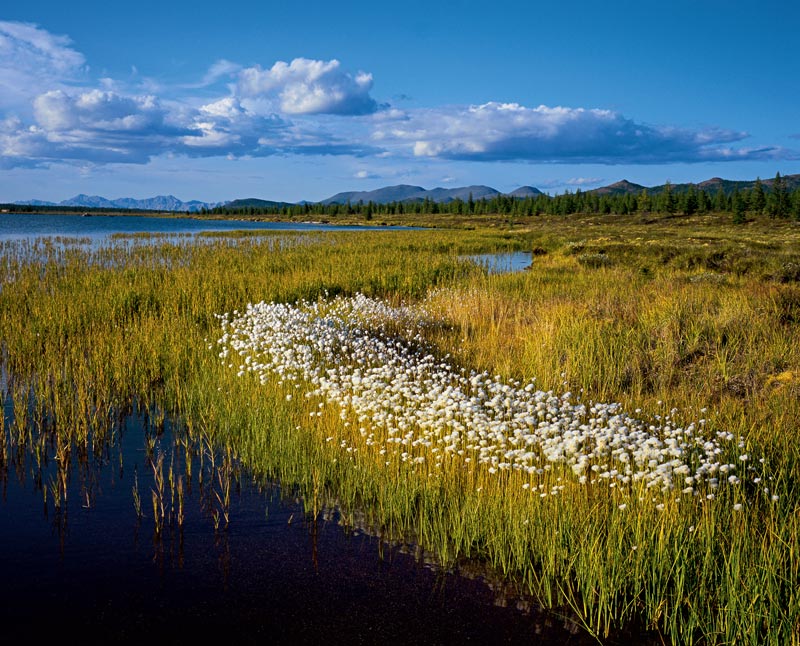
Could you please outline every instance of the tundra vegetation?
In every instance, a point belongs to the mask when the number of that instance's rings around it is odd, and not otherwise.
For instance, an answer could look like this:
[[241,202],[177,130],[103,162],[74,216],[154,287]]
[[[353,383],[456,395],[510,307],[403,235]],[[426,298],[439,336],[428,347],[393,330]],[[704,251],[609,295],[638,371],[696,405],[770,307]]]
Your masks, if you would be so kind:
[[[0,464],[7,470],[18,446],[51,448],[62,465],[133,405],[180,421],[190,438],[214,444],[233,463],[265,481],[279,481],[300,492],[310,519],[331,505],[388,540],[401,539],[435,554],[445,566],[469,559],[485,563],[551,608],[567,611],[600,638],[635,622],[657,631],[673,643],[796,643],[800,638],[800,489],[800,229],[792,220],[753,215],[745,224],[732,224],[730,215],[620,216],[591,215],[491,219],[492,227],[446,230],[208,235],[167,241],[139,236],[93,249],[67,240],[5,243],[0,258],[0,338],[7,393],[15,413],[0,443]],[[464,258],[468,254],[531,250],[532,268],[513,274],[493,274]],[[182,518],[180,497],[152,494],[154,519]],[[131,514],[150,511],[134,491]],[[67,488],[53,482],[52,498]]]

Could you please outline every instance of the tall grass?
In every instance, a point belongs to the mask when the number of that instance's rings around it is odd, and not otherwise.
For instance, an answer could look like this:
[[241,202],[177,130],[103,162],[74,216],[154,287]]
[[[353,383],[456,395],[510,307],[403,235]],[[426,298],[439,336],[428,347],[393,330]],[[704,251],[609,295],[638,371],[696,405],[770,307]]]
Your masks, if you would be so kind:
[[[66,448],[109,426],[114,414],[136,400],[153,411],[181,416],[191,433],[208,433],[258,475],[298,489],[310,514],[331,503],[378,534],[416,542],[446,563],[479,558],[535,594],[548,606],[573,611],[590,631],[602,636],[634,620],[661,630],[673,643],[797,643],[800,612],[798,542],[800,507],[797,423],[800,418],[800,290],[790,274],[799,235],[793,229],[750,228],[748,232],[705,221],[657,223],[542,220],[512,231],[428,231],[208,237],[202,244],[129,241],[91,252],[45,244],[4,247],[0,268],[0,333],[11,399],[30,425],[55,424]],[[440,470],[385,460],[360,432],[357,420],[305,393],[310,384],[290,380],[262,382],[250,373],[238,376],[238,361],[220,361],[215,341],[222,334],[216,314],[240,310],[253,301],[311,302],[359,292],[394,303],[421,303],[440,323],[423,331],[430,348],[454,364],[518,380],[536,379],[540,388],[578,392],[585,401],[621,401],[628,410],[652,417],[676,407],[679,420],[705,419],[709,432],[730,431],[758,466],[739,487],[721,488],[715,498],[636,490],[624,496],[614,489],[579,485],[557,464],[537,475],[469,469],[450,461]],[[536,248],[532,270],[512,275],[490,275],[460,258],[465,253]],[[224,489],[219,487],[219,508],[224,510]]]

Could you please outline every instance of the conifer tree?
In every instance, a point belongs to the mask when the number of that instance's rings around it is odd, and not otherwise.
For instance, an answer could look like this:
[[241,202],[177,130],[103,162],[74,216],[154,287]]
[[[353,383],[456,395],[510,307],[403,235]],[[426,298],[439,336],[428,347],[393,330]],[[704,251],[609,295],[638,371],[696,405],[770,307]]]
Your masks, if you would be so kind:
[[789,211],[789,201],[785,183],[778,171],[774,180],[772,189],[771,198],[769,202],[769,213],[771,217],[788,217]]
[[676,209],[676,202],[675,197],[672,191],[672,185],[668,180],[664,187],[661,203],[663,211],[669,214],[673,214]]
[[757,214],[762,214],[766,205],[766,198],[762,183],[759,177],[757,178],[750,197],[750,208]]
[[692,215],[698,211],[698,201],[696,189],[693,184],[690,184],[688,189],[683,198],[683,210],[686,215]]
[[646,189],[642,189],[637,201],[639,211],[646,213],[650,211],[651,206],[651,202],[650,198]]
[[746,206],[744,197],[736,188],[732,198],[732,204],[734,213],[733,220],[734,224],[743,224],[746,220]]
[[721,212],[728,210],[728,200],[726,196],[722,186],[720,186],[715,196],[714,201],[714,209]]

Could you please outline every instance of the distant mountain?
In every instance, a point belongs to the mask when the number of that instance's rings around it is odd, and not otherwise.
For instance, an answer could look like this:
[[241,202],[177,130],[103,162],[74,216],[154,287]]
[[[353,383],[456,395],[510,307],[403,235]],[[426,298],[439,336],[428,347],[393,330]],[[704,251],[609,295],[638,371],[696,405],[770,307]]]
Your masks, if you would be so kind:
[[[447,203],[459,199],[467,201],[471,195],[473,200],[491,199],[502,193],[491,187],[483,185],[475,185],[463,187],[449,188],[438,187],[428,190],[418,186],[408,185],[396,185],[369,191],[360,191],[342,192],[321,201],[322,204],[344,204],[348,202],[355,204],[359,202],[370,202],[383,204],[390,202],[420,202],[426,199],[439,203]],[[517,197],[540,194],[539,190],[532,187],[522,187],[516,191],[527,191],[526,195],[513,195]]]
[[154,197],[145,199],[123,198],[112,200],[99,196],[92,196],[84,194],[80,194],[68,199],[57,203],[38,200],[18,201],[18,205],[79,207],[105,209],[138,210],[146,210],[168,212],[197,212],[203,209],[211,209],[225,203],[208,203],[194,200],[185,202],[171,195]]
[[423,187],[408,185],[397,185],[382,188],[370,191],[354,191],[338,193],[320,202],[323,204],[344,204],[348,202],[355,203],[362,201],[366,203],[371,201],[375,203],[383,203],[424,199],[420,196],[427,191]]
[[133,208],[128,206],[116,206],[112,201],[100,196],[91,196],[84,194],[80,194],[58,203],[57,206],[83,207],[94,208],[104,208],[108,209],[115,208]]
[[251,207],[258,208],[277,208],[287,206],[293,206],[293,203],[272,201],[255,198],[243,198],[224,203],[224,206],[234,209]]
[[509,197],[519,198],[523,199],[529,197],[535,197],[538,195],[542,194],[542,191],[534,187],[530,186],[522,186],[507,194]]
[[632,193],[637,194],[646,188],[645,186],[633,183],[624,179],[613,184],[588,191],[590,193],[601,195],[616,195]]
[[426,197],[434,202],[447,203],[459,199],[463,201],[467,201],[471,195],[474,200],[486,199],[488,200],[501,194],[494,188],[482,185],[474,185],[470,186],[448,189],[439,187],[426,191],[422,199]]
[[53,202],[38,200],[31,200],[27,201],[18,201],[13,204],[19,205],[42,206],[57,206],[57,204]]
[[[697,183],[686,183],[670,184],[672,192],[678,194],[685,193],[691,186],[698,190],[702,190],[710,194],[715,194],[721,188],[726,195],[739,191],[752,189],[755,185],[756,180],[727,180],[717,177]],[[651,195],[657,195],[666,190],[666,184],[649,187],[622,180],[613,184],[588,191],[599,195],[639,194],[644,189]],[[800,174],[782,176],[787,190],[793,191],[800,188]],[[766,192],[771,191],[774,183],[774,178],[760,180]]]

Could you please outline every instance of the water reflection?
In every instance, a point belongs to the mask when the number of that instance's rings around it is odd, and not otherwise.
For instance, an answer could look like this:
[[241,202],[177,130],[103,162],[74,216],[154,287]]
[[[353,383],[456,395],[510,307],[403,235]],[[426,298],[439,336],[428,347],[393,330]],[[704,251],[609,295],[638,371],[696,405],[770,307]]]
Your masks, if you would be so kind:
[[99,215],[87,218],[76,215],[15,213],[0,215],[0,242],[15,240],[31,240],[44,237],[78,238],[96,243],[108,240],[113,234],[125,234],[158,233],[171,236],[192,235],[205,231],[220,232],[243,230],[270,232],[283,231],[313,232],[320,231],[407,229],[414,227],[404,227],[377,225],[341,225],[318,223],[276,222],[177,217],[125,216]]
[[465,258],[484,267],[490,274],[515,272],[527,269],[531,266],[532,258],[531,252],[521,251],[514,252],[494,253],[471,255]]
[[[131,408],[94,425],[89,432],[67,441],[47,418],[30,419],[30,399],[4,397],[0,465],[4,496],[0,509],[0,612],[8,639],[30,638],[33,625],[39,638],[79,637],[84,641],[191,640],[212,637],[246,642],[301,643],[324,640],[335,643],[531,643],[594,643],[570,621],[543,614],[482,568],[467,563],[447,573],[423,550],[374,533],[359,514],[342,515],[333,501],[311,510],[276,484],[256,482],[231,450],[216,448],[207,436],[193,435],[161,413]],[[14,390],[14,382],[2,374],[3,391]]]

